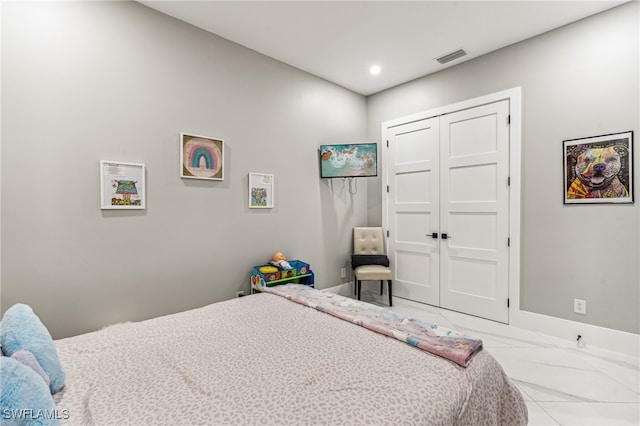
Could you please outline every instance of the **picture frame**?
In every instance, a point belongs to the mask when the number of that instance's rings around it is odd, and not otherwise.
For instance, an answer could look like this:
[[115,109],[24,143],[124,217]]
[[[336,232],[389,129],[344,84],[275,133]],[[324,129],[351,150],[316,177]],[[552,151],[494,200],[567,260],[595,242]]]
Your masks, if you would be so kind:
[[114,161],[100,160],[100,189],[101,209],[105,210],[110,209],[122,210],[125,209],[146,209],[145,164]]
[[180,177],[188,179],[197,179],[217,181],[224,181],[224,142],[222,139],[180,132]]
[[361,143],[349,143],[325,145],[321,145],[319,149],[320,171],[320,178],[324,179],[329,178],[340,178],[373,177],[378,176],[377,143],[369,142]]
[[634,202],[633,137],[633,131],[627,131],[618,133],[567,140],[563,140],[563,166],[564,204],[621,204]]
[[249,208],[256,209],[268,209],[274,207],[274,174],[253,173],[249,173],[249,183],[248,187],[249,199]]

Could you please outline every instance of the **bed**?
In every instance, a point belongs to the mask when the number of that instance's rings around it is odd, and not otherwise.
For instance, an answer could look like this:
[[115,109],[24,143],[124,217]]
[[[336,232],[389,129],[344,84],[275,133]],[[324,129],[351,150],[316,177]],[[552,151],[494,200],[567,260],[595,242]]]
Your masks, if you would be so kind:
[[[116,324],[95,332],[55,341],[55,346],[66,375],[64,387],[53,395],[62,424],[87,425],[193,425],[258,424],[297,425],[417,424],[428,425],[523,425],[527,423],[526,406],[519,391],[509,380],[496,360],[480,346],[467,351],[465,356],[454,361],[423,348],[424,342],[397,331],[390,335],[370,324],[368,318],[376,317],[386,324],[412,321],[379,307],[300,285],[286,285],[261,293],[141,322]],[[464,337],[437,329],[435,340],[459,339]],[[301,298],[310,293],[311,301]],[[343,313],[331,310],[339,306]],[[341,317],[345,311],[353,317]]]

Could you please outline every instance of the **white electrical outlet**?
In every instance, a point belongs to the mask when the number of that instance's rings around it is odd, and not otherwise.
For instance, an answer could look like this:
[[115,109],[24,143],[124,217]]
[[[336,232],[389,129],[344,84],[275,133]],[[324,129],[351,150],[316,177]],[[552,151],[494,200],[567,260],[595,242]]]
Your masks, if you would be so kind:
[[341,268],[340,274],[341,272],[341,278],[345,278],[346,276],[346,268]]
[[574,312],[580,314],[586,315],[586,301],[581,299],[574,299]]

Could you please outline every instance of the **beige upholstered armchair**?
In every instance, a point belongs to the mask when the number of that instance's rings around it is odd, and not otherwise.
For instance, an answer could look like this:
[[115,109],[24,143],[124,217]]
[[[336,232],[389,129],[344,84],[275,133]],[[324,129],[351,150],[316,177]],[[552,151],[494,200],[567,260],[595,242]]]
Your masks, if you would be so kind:
[[361,297],[361,282],[371,280],[380,280],[380,294],[383,295],[383,288],[384,280],[387,280],[388,286],[389,306],[392,306],[392,272],[389,266],[389,259],[385,253],[383,231],[381,227],[354,227],[353,241],[354,247],[352,258],[352,266],[356,280],[355,291],[359,301]]

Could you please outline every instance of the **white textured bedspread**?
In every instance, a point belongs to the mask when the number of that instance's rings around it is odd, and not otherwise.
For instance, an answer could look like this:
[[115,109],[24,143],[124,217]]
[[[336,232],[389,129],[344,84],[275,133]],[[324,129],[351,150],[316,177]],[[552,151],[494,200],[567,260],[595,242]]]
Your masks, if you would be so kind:
[[527,421],[527,410],[521,395],[489,353],[480,350],[467,368],[403,343],[310,308],[271,294],[257,294],[143,322],[117,324],[96,332],[56,341],[59,356],[67,374],[66,385],[54,398],[60,410],[69,410],[68,424],[91,425],[239,425],[262,424],[287,425],[357,425],[368,424],[409,425],[524,425]]

